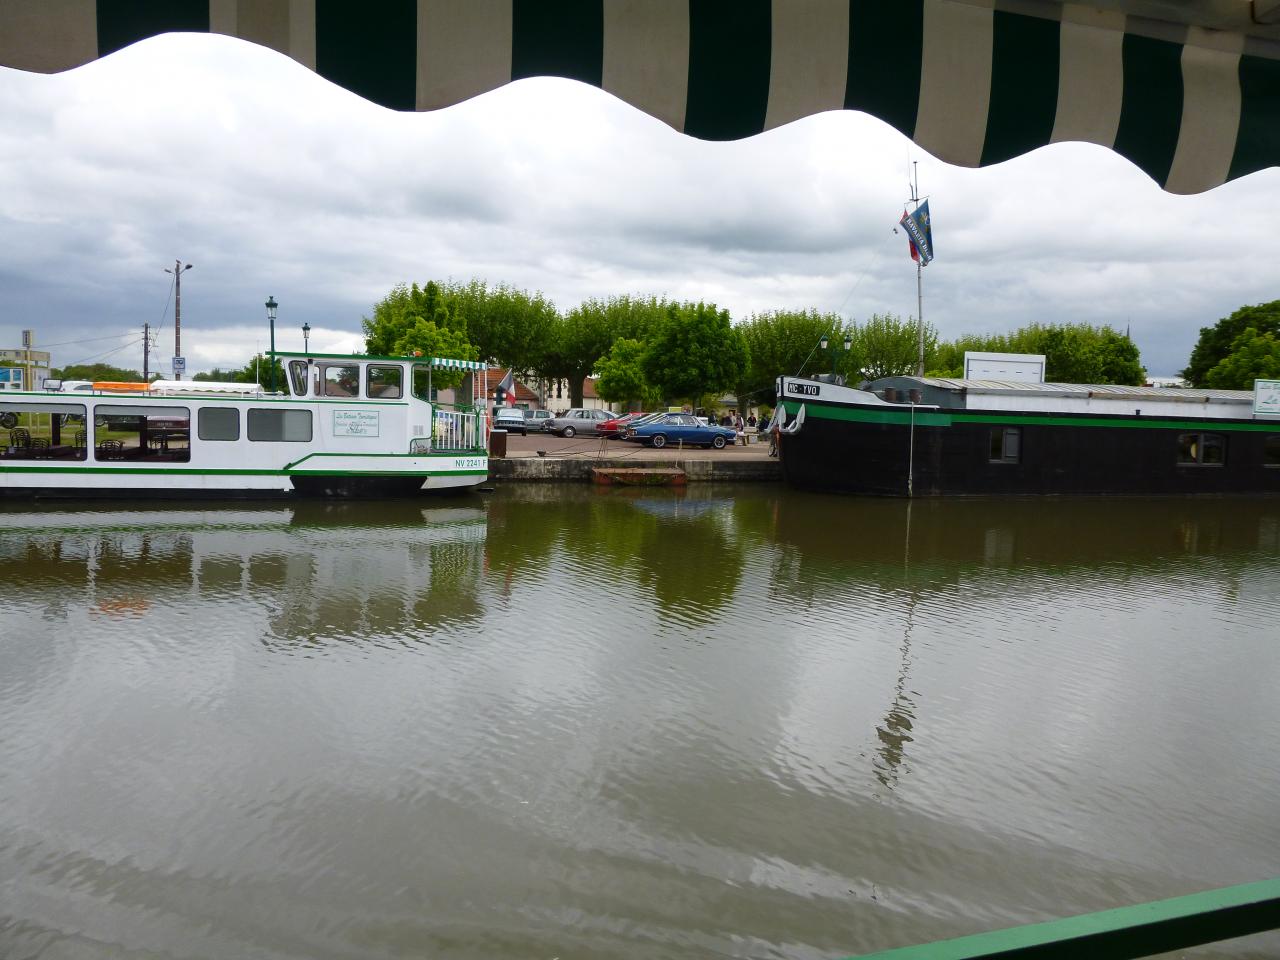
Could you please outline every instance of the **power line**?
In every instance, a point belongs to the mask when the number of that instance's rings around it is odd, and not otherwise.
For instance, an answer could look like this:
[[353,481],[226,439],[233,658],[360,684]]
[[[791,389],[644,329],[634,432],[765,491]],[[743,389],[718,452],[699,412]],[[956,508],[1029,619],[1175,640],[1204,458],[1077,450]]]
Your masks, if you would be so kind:
[[65,364],[63,367],[84,365],[101,360],[105,358],[137,344],[141,342],[142,338],[140,337],[134,340],[129,341],[117,347],[111,349],[100,354],[94,355],[70,364]]

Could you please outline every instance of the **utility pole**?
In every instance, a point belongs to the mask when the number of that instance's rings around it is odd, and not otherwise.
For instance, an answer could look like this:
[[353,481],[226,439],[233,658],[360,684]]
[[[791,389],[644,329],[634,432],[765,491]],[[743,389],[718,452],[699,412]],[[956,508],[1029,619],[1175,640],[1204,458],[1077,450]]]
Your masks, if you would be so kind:
[[149,354],[150,346],[149,323],[144,323],[144,339],[143,343],[144,353],[144,363],[143,376],[144,382],[149,382]]
[[[169,272],[175,275],[175,351],[174,356],[176,360],[181,358],[180,306],[181,302],[180,285],[180,278],[182,273],[193,268],[192,264],[183,265],[181,260],[175,260],[175,268],[171,270],[165,267],[165,272]],[[182,376],[177,364],[175,364],[174,376],[175,380],[181,380]]]

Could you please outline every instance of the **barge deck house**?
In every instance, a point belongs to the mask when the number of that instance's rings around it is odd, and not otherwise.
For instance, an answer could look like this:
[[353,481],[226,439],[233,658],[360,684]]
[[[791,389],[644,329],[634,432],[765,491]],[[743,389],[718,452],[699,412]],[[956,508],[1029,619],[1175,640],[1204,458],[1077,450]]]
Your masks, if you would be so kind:
[[[278,353],[286,369],[284,391],[271,393],[254,384],[166,381],[151,383],[99,383],[67,389],[56,381],[46,381],[44,391],[7,393],[0,397],[0,495],[35,497],[258,498],[293,496],[392,496],[469,488],[486,481],[488,469],[486,426],[482,406],[472,401],[471,378],[484,364],[440,358],[375,357],[360,355]],[[441,367],[466,370],[460,405],[441,404],[432,399],[432,371]]]
[[1262,494],[1280,492],[1280,417],[1256,413],[1255,393],[1239,391],[896,377],[877,380],[855,389],[825,380],[782,377],[777,384],[782,412],[779,442],[784,479],[794,487],[811,490],[893,496]]

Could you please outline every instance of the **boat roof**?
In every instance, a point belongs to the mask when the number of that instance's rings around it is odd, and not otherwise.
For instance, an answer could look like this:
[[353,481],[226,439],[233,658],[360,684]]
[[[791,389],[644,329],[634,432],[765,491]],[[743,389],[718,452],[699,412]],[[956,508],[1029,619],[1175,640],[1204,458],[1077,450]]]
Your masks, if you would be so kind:
[[436,357],[414,356],[386,356],[362,354],[276,351],[273,356],[284,358],[327,360],[340,359],[366,362],[371,361],[429,363],[434,367],[456,369],[481,370],[489,369],[488,364],[480,361]]
[[1195,403],[1216,402],[1253,403],[1253,392],[1242,390],[1223,390],[1180,387],[1157,387],[1105,384],[1044,383],[994,380],[904,376],[884,378],[872,382],[871,387],[915,384],[958,393],[1021,396],[1118,399],[1133,400],[1154,399]]

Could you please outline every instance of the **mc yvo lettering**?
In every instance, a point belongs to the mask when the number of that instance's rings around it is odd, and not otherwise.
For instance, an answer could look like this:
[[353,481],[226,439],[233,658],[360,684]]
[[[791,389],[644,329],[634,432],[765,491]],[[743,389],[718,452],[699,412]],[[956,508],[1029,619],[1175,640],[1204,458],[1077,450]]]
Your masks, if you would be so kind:
[[791,394],[810,396],[817,396],[820,392],[820,386],[813,384],[788,383],[787,392]]

